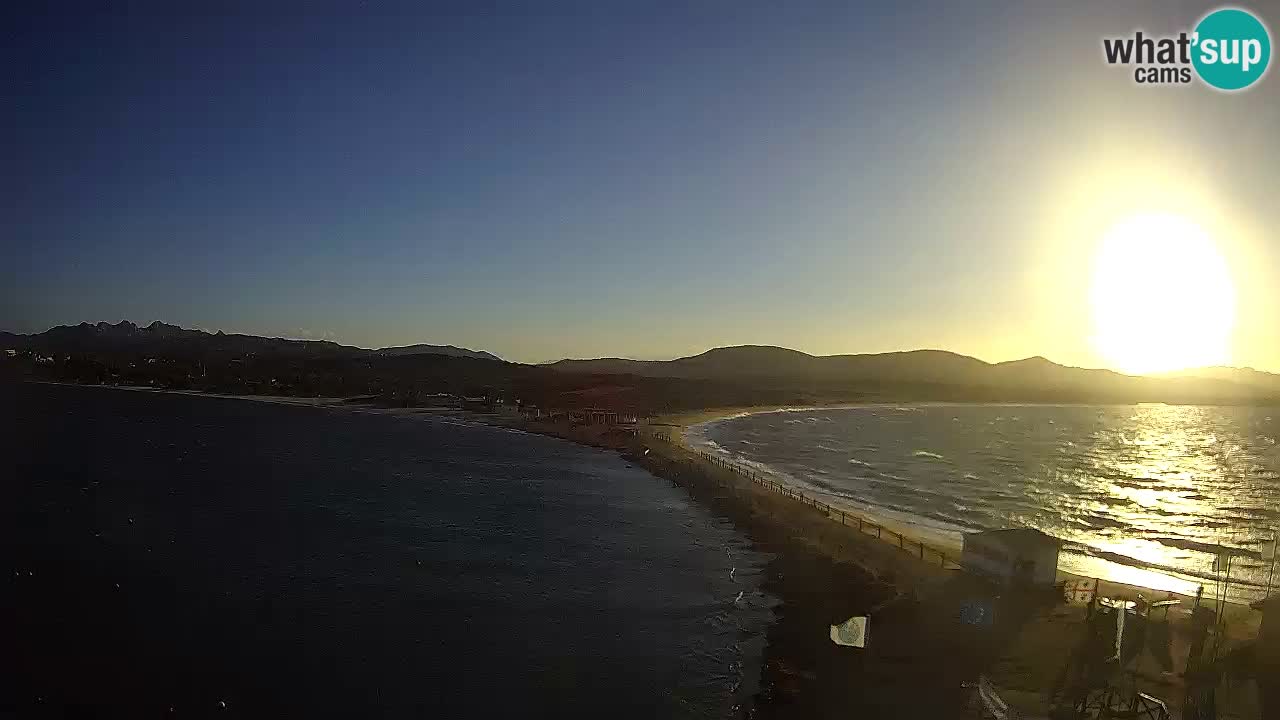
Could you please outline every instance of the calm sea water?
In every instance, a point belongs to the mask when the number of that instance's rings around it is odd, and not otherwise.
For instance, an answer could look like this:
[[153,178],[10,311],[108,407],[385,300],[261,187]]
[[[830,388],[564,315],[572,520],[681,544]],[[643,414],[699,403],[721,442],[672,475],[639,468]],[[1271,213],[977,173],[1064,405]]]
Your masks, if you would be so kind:
[[1280,408],[1230,408],[1151,405],[1098,407],[1078,406],[930,405],[786,411],[745,416],[694,427],[690,439],[740,460],[756,463],[835,502],[870,510],[915,525],[919,532],[955,542],[963,531],[1016,526],[1036,527],[1073,543],[1062,565],[1083,574],[1188,592],[1215,576],[1212,567],[1215,554],[1233,552],[1232,579],[1243,582],[1232,590],[1240,597],[1258,597],[1270,570],[1258,553],[1271,545],[1280,516]]
[[751,696],[773,601],[759,590],[764,561],[728,524],[691,505],[682,492],[610,455],[551,439],[449,421],[99,389],[25,385],[0,387],[4,397],[5,516],[4,703],[19,713],[155,716],[172,708],[184,715],[300,716],[723,717]]

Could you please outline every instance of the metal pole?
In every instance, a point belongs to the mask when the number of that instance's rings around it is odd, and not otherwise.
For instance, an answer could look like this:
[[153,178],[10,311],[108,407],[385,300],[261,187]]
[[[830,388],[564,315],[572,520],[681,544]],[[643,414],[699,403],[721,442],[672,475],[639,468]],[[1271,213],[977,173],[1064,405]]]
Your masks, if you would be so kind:
[[1276,561],[1276,557],[1277,545],[1280,544],[1280,533],[1273,531],[1275,536],[1273,539],[1273,548],[1271,560],[1269,568],[1266,593],[1265,597],[1269,597],[1271,593],[1272,585]]
[[1217,660],[1217,651],[1222,638],[1222,630],[1226,630],[1226,618],[1223,617],[1226,613],[1226,593],[1230,592],[1231,586],[1231,560],[1234,556],[1228,555],[1226,558],[1226,577],[1222,582],[1222,595],[1219,599],[1217,614],[1217,628],[1213,634],[1213,651],[1212,660]]

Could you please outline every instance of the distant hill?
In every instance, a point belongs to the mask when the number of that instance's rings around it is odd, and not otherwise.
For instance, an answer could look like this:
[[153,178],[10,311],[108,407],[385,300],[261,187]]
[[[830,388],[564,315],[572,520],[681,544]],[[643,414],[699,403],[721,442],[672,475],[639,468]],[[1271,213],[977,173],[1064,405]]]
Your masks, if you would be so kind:
[[450,346],[423,344],[372,350],[320,340],[301,340],[188,329],[157,321],[143,327],[127,320],[112,324],[105,322],[58,326],[42,333],[26,335],[0,332],[0,344],[7,348],[69,353],[126,352],[184,357],[207,356],[221,357],[251,355],[305,357],[350,357],[374,354],[385,356],[422,355],[437,355],[501,361],[495,354]]
[[1168,373],[1163,376],[1169,378],[1186,378],[1207,379],[1227,381],[1241,385],[1258,388],[1265,391],[1280,392],[1280,374],[1271,373],[1250,368],[1239,368],[1218,366]]
[[[639,361],[614,358],[594,360],[563,360],[546,365],[557,372],[602,375],[628,374],[648,377],[806,384],[817,387],[857,387],[871,392],[890,387],[894,396],[951,398],[977,396],[1012,399],[1065,401],[1168,402],[1252,402],[1280,398],[1280,376],[1253,370],[1213,368],[1165,377],[1130,376],[1108,370],[1067,367],[1041,357],[992,364],[972,357],[939,350],[821,356],[773,346],[738,346],[712,349],[701,354],[667,361]],[[973,390],[958,393],[944,388]]]
[[488,352],[471,350],[450,345],[442,345],[416,344],[407,346],[382,348],[376,351],[379,355],[388,356],[394,356],[428,354],[442,355],[456,357],[465,357],[497,361],[503,361],[500,357]]
[[1134,377],[1107,370],[1067,367],[1041,357],[994,364],[951,352],[936,350],[819,356],[774,346],[728,346],[669,361],[640,361],[616,358],[562,361],[536,366],[505,362],[491,353],[444,345],[421,344],[377,349],[358,348],[327,341],[284,339],[188,329],[155,321],[144,327],[124,321],[59,327],[33,335],[0,334],[0,348],[27,351],[0,355],[0,375],[97,384],[125,384],[243,394],[248,393],[378,397],[388,403],[411,404],[434,394],[502,395],[546,407],[616,407],[648,412],[758,405],[813,405],[860,402],[960,402],[1233,404],[1280,405],[1280,376],[1249,369],[1209,368],[1157,377]]
[[[925,350],[872,354],[817,356],[781,347],[746,345],[711,349],[698,355],[667,361],[641,361],[620,359],[566,360],[550,363],[548,367],[562,372],[630,374],[654,377],[711,378],[758,378],[824,380],[868,380],[961,383],[983,382],[994,366],[974,358],[946,351]],[[1018,374],[1023,368],[1010,365],[1009,375]]]

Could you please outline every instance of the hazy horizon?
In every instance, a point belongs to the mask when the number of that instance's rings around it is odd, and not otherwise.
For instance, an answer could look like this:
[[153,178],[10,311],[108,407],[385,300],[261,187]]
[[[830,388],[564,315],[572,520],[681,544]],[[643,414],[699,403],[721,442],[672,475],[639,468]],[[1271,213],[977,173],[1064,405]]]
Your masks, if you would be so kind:
[[[6,9],[10,154],[0,253],[0,326],[24,333],[104,318],[155,317],[177,325],[382,347],[426,342],[484,350],[521,362],[604,357],[670,359],[730,345],[774,345],[819,355],[939,348],[993,362],[1042,356],[1064,365],[1131,370],[1210,362],[1280,372],[1279,244],[1280,208],[1274,201],[1280,83],[1273,72],[1245,93],[1218,93],[1202,86],[1144,87],[1102,60],[1101,39],[1135,30],[1169,34],[1190,27],[1211,5],[1184,3],[1082,3],[1058,8],[989,2],[959,8],[923,3],[796,8],[774,5],[499,8],[450,12],[417,4],[180,8],[158,3],[72,12]],[[1222,270],[1203,284],[1168,275],[1191,299],[1186,307],[1153,310],[1131,296],[1108,296],[1111,325],[1101,329],[1090,287],[1107,229],[1136,215],[1173,213],[1202,231]],[[1194,263],[1163,269],[1158,254],[1140,257],[1147,282]],[[1174,358],[1160,346],[1185,331]]]

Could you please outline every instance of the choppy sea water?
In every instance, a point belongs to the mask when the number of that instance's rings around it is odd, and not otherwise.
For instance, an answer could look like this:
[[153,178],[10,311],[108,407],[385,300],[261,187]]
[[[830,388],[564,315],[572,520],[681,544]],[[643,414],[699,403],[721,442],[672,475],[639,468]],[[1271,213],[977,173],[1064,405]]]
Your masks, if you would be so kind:
[[1060,566],[1080,574],[1189,593],[1202,583],[1212,595],[1215,556],[1231,554],[1231,595],[1240,599],[1259,597],[1271,571],[1261,552],[1271,546],[1280,517],[1280,408],[1165,406],[918,405],[780,411],[713,421],[690,429],[689,440],[743,462],[752,463],[836,503],[864,509],[913,525],[924,536],[955,543],[965,531],[1022,526],[1036,527],[1070,542]]
[[0,596],[5,628],[0,709],[17,715],[160,716],[172,707],[177,715],[396,717],[726,717],[753,695],[774,600],[760,590],[766,560],[728,524],[691,503],[683,492],[612,455],[548,438],[429,416],[410,418],[239,401],[86,388],[0,385],[4,411],[0,445],[9,472],[4,477],[5,586]]

